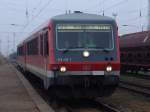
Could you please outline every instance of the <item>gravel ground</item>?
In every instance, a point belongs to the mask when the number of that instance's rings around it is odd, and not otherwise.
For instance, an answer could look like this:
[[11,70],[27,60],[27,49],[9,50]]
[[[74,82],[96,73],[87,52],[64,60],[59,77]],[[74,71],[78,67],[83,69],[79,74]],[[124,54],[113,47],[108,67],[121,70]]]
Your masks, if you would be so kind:
[[6,64],[6,62],[0,55],[0,66],[4,64]]
[[2,65],[2,59],[0,57],[0,65]]
[[128,90],[120,89],[118,88],[114,94],[110,97],[106,98],[103,98],[102,101],[106,102],[108,104],[117,108],[123,112],[150,112],[150,98],[146,97],[143,96],[132,92],[126,91]]
[[120,78],[121,81],[124,81],[129,82],[135,84],[141,85],[146,87],[150,87],[150,80],[148,80],[140,78],[132,77],[130,76],[122,75]]

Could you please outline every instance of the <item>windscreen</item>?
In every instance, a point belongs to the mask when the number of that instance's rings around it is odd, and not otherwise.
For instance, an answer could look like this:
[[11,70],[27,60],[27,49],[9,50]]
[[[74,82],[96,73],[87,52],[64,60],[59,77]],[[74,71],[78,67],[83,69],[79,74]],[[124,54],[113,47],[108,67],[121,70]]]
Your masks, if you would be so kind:
[[79,50],[80,49],[99,49],[107,49],[109,50],[113,49],[113,31],[111,25],[107,25],[97,24],[93,25],[89,24],[90,25],[76,24],[60,24],[62,25],[57,25],[56,30],[56,45],[58,50],[69,49]]

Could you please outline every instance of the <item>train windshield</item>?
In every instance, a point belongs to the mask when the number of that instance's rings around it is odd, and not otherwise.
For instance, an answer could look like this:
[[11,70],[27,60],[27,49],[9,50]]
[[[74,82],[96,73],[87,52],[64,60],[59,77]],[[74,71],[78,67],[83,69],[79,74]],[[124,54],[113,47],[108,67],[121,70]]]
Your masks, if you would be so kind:
[[65,25],[57,25],[56,41],[57,49],[61,50],[68,49],[72,49],[76,50],[83,49],[93,49],[98,50],[103,49],[112,50],[114,45],[113,38],[113,33],[111,25],[75,25],[69,25],[63,24]]

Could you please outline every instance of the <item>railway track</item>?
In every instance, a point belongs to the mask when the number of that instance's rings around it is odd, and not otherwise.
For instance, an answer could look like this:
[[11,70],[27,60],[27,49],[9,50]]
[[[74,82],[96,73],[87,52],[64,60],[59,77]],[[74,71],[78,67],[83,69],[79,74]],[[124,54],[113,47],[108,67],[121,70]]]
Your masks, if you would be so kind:
[[[150,80],[150,75],[147,75],[143,73],[139,73],[137,74],[133,73],[129,73],[127,74],[123,74],[130,77],[142,78],[143,79]],[[130,74],[130,75],[129,76],[129,74]]]
[[99,105],[99,106],[103,107],[106,112],[121,112],[121,111],[103,102],[99,101],[97,101]]
[[[89,100],[85,99],[83,100],[76,100],[72,101],[74,100],[69,100],[68,102],[64,101],[58,101],[58,103],[59,105],[63,105],[64,106],[57,106],[57,109],[54,110],[57,110],[59,108],[63,109],[63,111],[68,112],[122,112],[118,110],[113,107],[106,104],[98,100]],[[62,110],[61,110],[57,112],[62,112]],[[59,103],[62,102],[62,104]]]
[[150,87],[145,86],[133,83],[125,81],[120,81],[119,87],[125,89],[129,90],[130,91],[138,93],[148,97],[150,97]]
[[24,75],[34,88],[43,99],[57,112],[122,112],[113,107],[104,103],[99,100],[91,100],[85,99],[81,100],[77,99],[79,100],[76,99],[62,100],[55,99],[55,100],[51,98],[48,91],[43,90],[42,85],[41,87],[40,83],[39,79],[38,79],[32,75],[25,75],[24,73]]

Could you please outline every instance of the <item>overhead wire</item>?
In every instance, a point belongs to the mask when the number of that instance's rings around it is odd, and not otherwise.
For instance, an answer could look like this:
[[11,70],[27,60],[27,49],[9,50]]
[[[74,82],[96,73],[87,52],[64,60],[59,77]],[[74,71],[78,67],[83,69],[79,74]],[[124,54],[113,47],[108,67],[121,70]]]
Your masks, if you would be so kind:
[[[121,21],[124,22],[128,22],[137,20],[141,18],[147,17],[148,15],[147,14],[143,15],[140,10],[140,14],[137,14],[139,15],[133,18],[131,18]],[[136,10],[138,11],[134,11],[137,12],[139,13],[139,10]]]
[[[18,2],[13,3],[15,2],[12,2],[8,1],[10,2],[4,1],[0,1],[3,2],[5,4],[6,4],[10,6],[24,6],[24,4],[22,4],[22,3],[21,1],[18,5]],[[20,5],[20,3],[21,3],[21,4]]]
[[[86,11],[96,7],[97,5],[97,8],[99,4],[95,3],[97,4],[94,4],[94,5],[87,8],[82,11]],[[103,4],[105,3],[110,0],[103,0],[103,1],[99,3]]]
[[36,19],[45,8],[47,8],[47,6],[54,0],[48,0],[47,4],[46,2],[45,4],[39,11],[36,15],[34,15],[30,21],[24,26],[23,31],[30,25],[32,21]]
[[[52,0],[49,0],[44,6],[44,7],[42,7],[38,13],[32,17],[31,21],[30,21],[25,25],[24,29],[31,24],[31,23],[35,18],[39,16],[41,12],[45,9],[45,7],[47,7]],[[103,10],[105,11],[105,12],[113,8],[114,7],[120,6],[121,5],[125,2],[129,0],[123,0],[119,2],[115,4],[114,4],[109,7]],[[100,3],[105,3],[109,1],[110,0],[104,0]],[[133,20],[138,19],[138,17],[134,18],[133,19]],[[139,11],[137,11],[133,12],[135,11],[132,12],[135,13]],[[38,3],[37,6],[38,8]],[[101,12],[103,11],[102,9]],[[40,1],[41,1],[42,0],[40,0]],[[97,4],[96,3],[96,5],[97,5]],[[36,7],[35,6],[35,8],[36,8]],[[127,13],[128,13],[128,12],[127,11]],[[129,11],[129,13],[130,13],[130,12]]]
[[35,5],[31,12],[32,15],[36,9],[37,11],[37,6],[38,8],[40,4],[41,5],[42,0],[40,0],[36,5],[36,7]]
[[100,11],[100,13],[104,11],[104,12],[108,11],[108,10],[121,5],[125,2],[129,1],[127,0],[123,0],[119,2],[115,4],[114,4],[109,7],[105,9]]
[[30,21],[32,21],[37,17],[39,16],[42,11],[46,8],[47,8],[47,6],[54,0],[49,0],[39,11],[35,16],[33,16],[32,20]]
[[18,33],[28,33],[30,32],[26,32],[14,31],[0,31],[0,33],[5,33],[3,34],[7,33],[5,34],[10,33],[15,33],[13,32]]
[[[123,5],[123,3],[129,1],[127,0],[123,0],[119,2],[110,6],[106,8],[103,8],[103,9],[99,11],[99,13],[103,13],[103,16],[105,12],[115,7],[117,7],[121,5]],[[99,6],[97,4],[93,6],[82,11],[84,11],[97,7],[95,6]],[[109,0],[104,0],[100,3],[103,4],[107,1]]]
[[131,18],[133,19],[129,19],[126,21],[123,22],[128,22],[126,23],[130,24],[134,22],[137,22],[137,20],[142,19],[146,17],[147,19],[148,15],[146,15],[148,14],[144,15],[140,17],[139,16],[137,17]]
[[[123,11],[120,12],[123,14],[128,14],[139,13],[139,9],[135,9],[135,10]],[[142,9],[141,7],[141,12],[143,9],[147,9],[147,7],[143,7]]]

